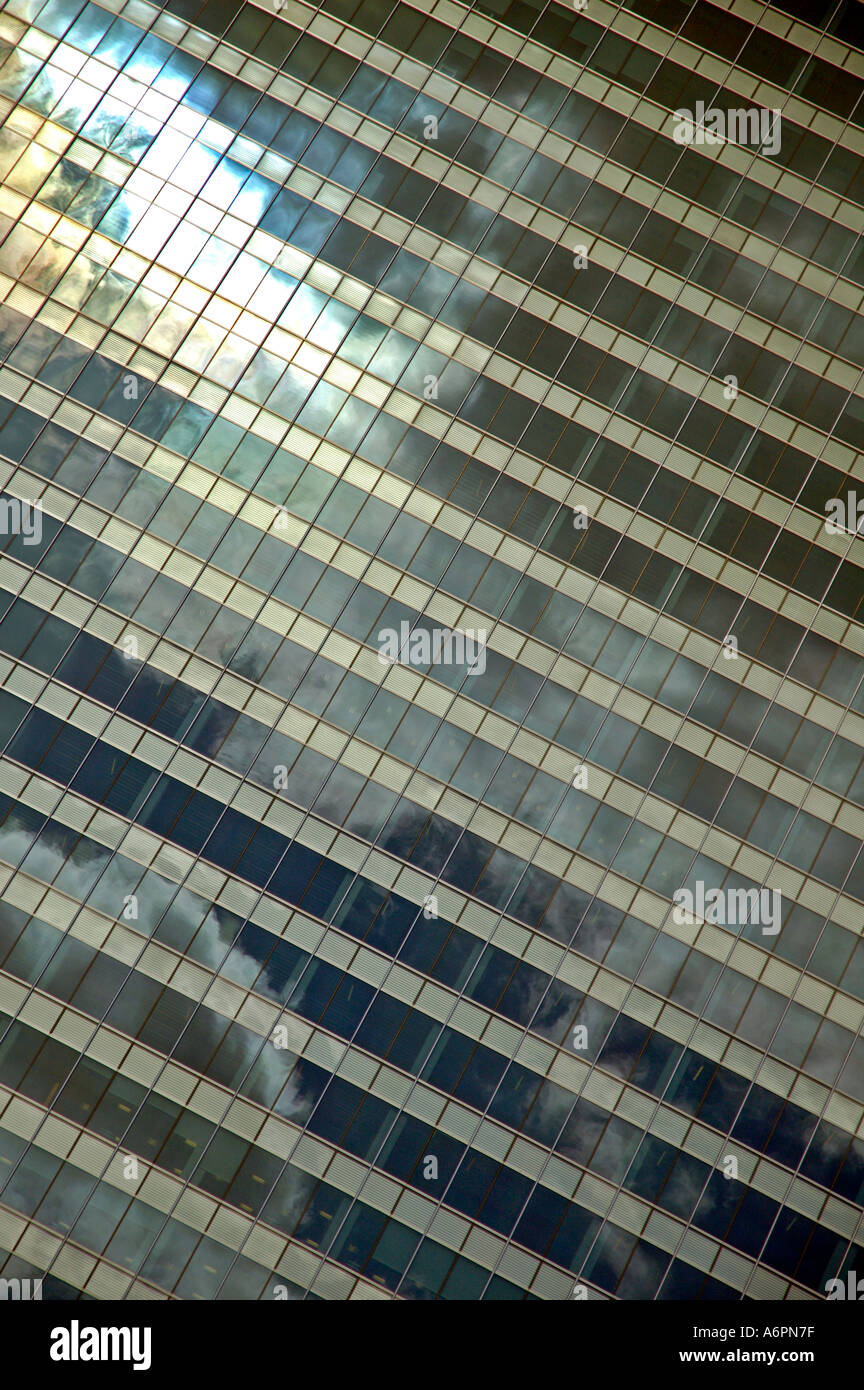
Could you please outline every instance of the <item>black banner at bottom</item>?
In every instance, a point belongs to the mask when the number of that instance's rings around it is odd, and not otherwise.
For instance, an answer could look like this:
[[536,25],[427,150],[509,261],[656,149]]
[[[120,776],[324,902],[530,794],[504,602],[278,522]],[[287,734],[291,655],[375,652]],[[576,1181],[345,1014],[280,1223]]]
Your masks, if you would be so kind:
[[317,1351],[325,1353],[322,1369],[330,1379],[344,1356],[346,1372],[356,1376],[362,1358],[373,1372],[421,1377],[426,1384],[437,1371],[452,1376],[474,1375],[478,1356],[486,1367],[500,1357],[512,1378],[516,1368],[507,1360],[526,1351],[541,1365],[565,1352],[610,1375],[639,1374],[759,1368],[769,1376],[782,1369],[826,1375],[857,1364],[864,1314],[855,1300],[781,1302],[606,1302],[590,1300],[529,1304],[520,1315],[512,1303],[414,1303],[242,1302],[0,1302],[0,1329],[7,1318],[7,1347],[27,1345],[27,1361],[51,1384],[101,1375],[171,1376],[268,1377],[296,1375]]

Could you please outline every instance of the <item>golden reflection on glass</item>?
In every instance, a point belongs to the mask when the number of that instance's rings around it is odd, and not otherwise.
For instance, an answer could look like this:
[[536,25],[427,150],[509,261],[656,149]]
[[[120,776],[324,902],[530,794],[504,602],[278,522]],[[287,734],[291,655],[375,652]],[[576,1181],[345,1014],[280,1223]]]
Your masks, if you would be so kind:
[[42,186],[58,162],[58,156],[36,144],[32,142],[5,179],[11,188],[31,198]]
[[61,303],[70,308],[79,309],[101,279],[104,272],[103,268],[95,264],[88,256],[80,254],[75,259],[55,291],[54,297]]
[[22,92],[28,88],[38,73],[41,65],[38,59],[17,49],[9,55],[0,72],[0,93],[17,101]]
[[0,179],[5,180],[7,173],[16,163],[27,147],[28,141],[24,136],[7,128],[0,129]]
[[49,239],[32,260],[21,276],[22,282],[42,294],[48,294],[54,289],[75,255],[74,251]]
[[43,237],[26,227],[20,224],[12,232],[0,248],[0,270],[16,280],[42,244]]

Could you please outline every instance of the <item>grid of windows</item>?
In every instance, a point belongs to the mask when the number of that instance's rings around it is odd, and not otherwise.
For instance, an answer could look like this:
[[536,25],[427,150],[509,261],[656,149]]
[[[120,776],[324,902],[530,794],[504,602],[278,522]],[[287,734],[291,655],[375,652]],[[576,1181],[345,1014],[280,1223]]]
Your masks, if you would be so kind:
[[[864,411],[864,29],[860,0],[592,1],[578,13],[560,0],[322,0],[4,0],[0,17],[0,1255],[3,1278],[44,1277],[44,1297],[230,1299],[810,1299],[857,1264],[864,1241],[864,549],[855,512]],[[780,112],[780,143],[681,142],[677,114],[697,105]],[[429,630],[483,634],[476,660],[419,641]],[[825,526],[832,499],[849,499],[849,525]]]

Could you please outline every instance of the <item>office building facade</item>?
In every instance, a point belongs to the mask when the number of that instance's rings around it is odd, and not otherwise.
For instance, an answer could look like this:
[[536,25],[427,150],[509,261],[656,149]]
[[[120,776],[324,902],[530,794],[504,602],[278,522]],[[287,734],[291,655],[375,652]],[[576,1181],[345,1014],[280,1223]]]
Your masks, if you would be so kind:
[[864,542],[859,537],[864,411],[864,21],[858,0],[481,1],[5,0],[0,25],[0,1279],[39,1281],[43,1299],[805,1300],[838,1297],[864,1275]]

